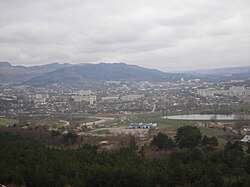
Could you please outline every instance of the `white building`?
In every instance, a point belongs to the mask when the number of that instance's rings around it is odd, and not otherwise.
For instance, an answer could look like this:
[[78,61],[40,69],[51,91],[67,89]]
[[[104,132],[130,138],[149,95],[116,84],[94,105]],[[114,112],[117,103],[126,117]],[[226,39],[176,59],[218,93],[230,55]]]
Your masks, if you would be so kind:
[[119,100],[119,97],[117,96],[109,96],[105,97],[102,97],[101,100],[104,101],[114,101]]
[[245,135],[243,139],[239,141],[246,143],[250,143],[250,135]]
[[81,90],[75,93],[77,94],[72,97],[73,98],[75,102],[81,102],[85,101],[91,103],[89,104],[94,104],[96,102],[97,98],[95,94],[91,92],[93,91],[89,90],[88,90],[86,91]]
[[35,97],[33,99],[34,103],[46,103],[46,99],[50,98],[49,97],[49,96],[50,95],[46,94],[40,93],[42,94],[35,94]]
[[232,86],[234,87],[230,87],[228,91],[227,90],[226,95],[231,96],[245,96],[250,95],[250,90],[249,90],[242,86],[240,87]]
[[209,88],[205,89],[199,89],[198,91],[198,95],[200,95],[204,97],[213,97],[217,92],[218,94],[218,90],[217,90],[214,88]]
[[216,89],[214,88],[200,89],[197,91],[198,95],[200,95],[204,97],[212,97],[216,95],[234,96],[246,96],[250,95],[250,90],[249,90],[242,86],[240,87],[232,86],[234,87],[230,87],[228,90]]

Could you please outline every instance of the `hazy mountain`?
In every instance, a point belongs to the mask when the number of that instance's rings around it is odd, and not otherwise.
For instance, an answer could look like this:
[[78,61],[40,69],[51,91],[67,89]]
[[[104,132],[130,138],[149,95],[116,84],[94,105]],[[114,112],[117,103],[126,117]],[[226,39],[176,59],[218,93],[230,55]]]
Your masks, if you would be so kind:
[[0,62],[0,68],[2,68],[11,67],[12,65],[10,63],[6,62]]
[[244,66],[240,67],[232,67],[224,68],[210,69],[206,69],[196,70],[184,72],[185,73],[199,75],[214,75],[218,74],[226,76],[232,74],[241,74],[250,73],[250,66]]
[[112,64],[108,63],[100,63],[98,64],[93,64],[75,65],[68,67],[56,70],[51,72],[34,78],[27,82],[28,84],[37,85],[43,85],[51,83],[61,82],[65,82],[80,81],[78,82],[89,80],[93,81],[110,80],[162,80],[167,74],[158,70],[145,68],[134,65],[129,65],[122,63],[116,63]]
[[[27,69],[34,70],[45,71],[49,72],[59,69],[71,66],[73,64],[66,63],[62,64],[58,63],[50,63],[52,64],[47,64],[39,66],[34,66],[26,67]],[[18,66],[21,67],[23,66]]]
[[240,79],[250,79],[250,67],[242,67],[226,68],[190,71],[181,73],[168,73],[162,72],[158,70],[145,68],[135,65],[130,65],[122,63],[118,63],[80,64],[75,65],[69,64],[62,64],[56,63],[48,64],[40,66],[32,66],[28,67],[24,66],[14,66],[7,62],[0,62],[0,82],[17,83],[23,83],[27,84],[40,86],[55,83],[62,83],[60,82],[69,83],[75,83],[87,81],[117,80],[138,80],[173,81],[180,80],[182,77],[186,79],[201,78],[202,80],[213,81],[224,81]]
[[0,82],[17,83],[18,83],[32,79],[34,77],[39,76],[52,71],[62,68],[70,66],[70,64],[63,64],[55,63],[38,66],[32,66],[28,67],[24,66],[14,66],[7,62],[0,62]]
[[207,81],[222,81],[239,80],[243,80],[250,79],[250,66],[244,66],[242,67],[231,67],[225,68],[211,69],[207,69],[195,70],[191,71],[183,72],[184,74],[199,78],[200,78]]

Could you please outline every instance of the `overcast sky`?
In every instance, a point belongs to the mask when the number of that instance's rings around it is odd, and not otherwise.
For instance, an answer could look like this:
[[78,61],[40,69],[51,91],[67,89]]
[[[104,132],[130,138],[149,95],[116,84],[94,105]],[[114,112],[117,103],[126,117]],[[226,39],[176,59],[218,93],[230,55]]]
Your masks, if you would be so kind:
[[13,0],[0,0],[0,61],[8,61],[15,65],[35,65],[55,62],[68,63],[75,63],[122,62],[130,64],[135,64],[146,67],[159,69],[163,71],[175,71],[221,67],[250,65],[250,0],[130,0]]

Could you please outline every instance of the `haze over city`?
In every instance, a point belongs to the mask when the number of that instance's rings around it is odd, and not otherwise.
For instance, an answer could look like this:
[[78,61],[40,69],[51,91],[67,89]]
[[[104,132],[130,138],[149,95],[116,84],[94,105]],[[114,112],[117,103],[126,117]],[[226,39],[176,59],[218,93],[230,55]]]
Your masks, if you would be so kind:
[[102,1],[98,0],[85,1],[47,0],[42,1],[26,0],[20,1],[16,0],[0,1],[0,49],[1,61],[8,61],[15,65],[24,65],[28,66],[46,64],[54,62],[77,64],[76,63],[122,62],[165,71],[181,71],[195,69],[200,69],[249,65],[250,53],[250,25],[249,21],[250,13],[250,1],[244,0],[237,1],[231,0],[224,0],[218,1],[214,0],[206,1],[195,0],[155,1],[135,0],[131,2],[119,0]]

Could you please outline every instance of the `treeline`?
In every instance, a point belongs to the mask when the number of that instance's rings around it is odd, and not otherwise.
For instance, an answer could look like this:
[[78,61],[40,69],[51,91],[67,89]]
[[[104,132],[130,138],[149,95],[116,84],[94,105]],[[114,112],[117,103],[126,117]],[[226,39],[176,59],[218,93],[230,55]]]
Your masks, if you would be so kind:
[[[163,158],[150,160],[145,158],[143,150],[139,153],[130,147],[124,148],[110,152],[100,152],[97,146],[89,145],[85,145],[77,149],[61,149],[48,147],[40,143],[33,140],[29,140],[16,135],[11,135],[7,133],[0,133],[0,184],[15,184],[18,186],[24,185],[29,187],[50,186],[127,186],[173,186],[197,187],[204,186],[208,187],[239,186],[247,187],[250,186],[250,157],[243,150],[239,142],[228,142],[224,149],[220,150],[215,149],[216,141],[214,138],[201,136],[200,132],[194,127],[183,127],[177,130],[177,134],[174,140],[163,134],[159,134],[155,136],[152,142],[152,146],[156,146],[159,150],[165,150],[167,154]],[[189,132],[192,135],[188,136]]]
[[33,127],[31,127],[25,126],[28,128],[24,129],[20,126],[17,126],[15,123],[13,126],[7,127],[2,127],[0,128],[0,132],[6,132],[13,135],[19,135],[26,138],[41,142],[47,145],[51,145],[58,146],[68,144],[73,144],[76,142],[77,138],[78,137],[74,134],[76,133],[71,132],[67,134],[62,134],[58,131],[54,130],[50,131],[47,126],[38,125]]

